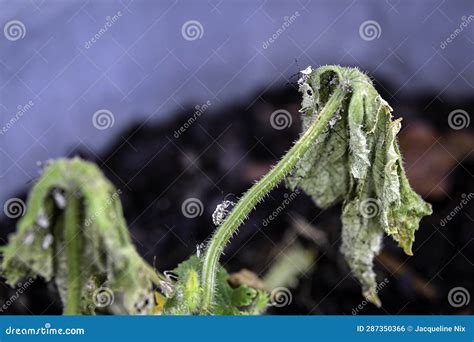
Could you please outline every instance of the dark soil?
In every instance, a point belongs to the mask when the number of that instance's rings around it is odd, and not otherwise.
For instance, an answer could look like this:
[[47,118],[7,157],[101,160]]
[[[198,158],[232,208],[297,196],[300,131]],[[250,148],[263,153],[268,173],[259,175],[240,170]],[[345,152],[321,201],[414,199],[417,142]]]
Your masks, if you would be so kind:
[[[196,246],[207,240],[214,229],[211,216],[216,206],[225,198],[236,199],[275,163],[290,147],[298,135],[300,124],[298,112],[300,96],[293,86],[266,91],[248,108],[253,99],[223,107],[214,104],[176,139],[173,133],[190,118],[194,110],[192,105],[187,111],[175,113],[169,121],[158,124],[137,124],[123,132],[99,158],[85,148],[74,152],[99,164],[108,178],[122,191],[121,199],[134,243],[141,254],[161,271],[171,269],[196,251]],[[321,212],[304,193],[299,195],[286,211],[264,228],[262,223],[283,200],[287,191],[282,184],[252,213],[222,258],[223,265],[232,273],[245,267],[262,276],[271,264],[273,257],[285,248],[284,238],[292,228],[292,216],[299,214],[325,233],[329,243],[321,248],[300,237],[304,244],[318,249],[318,259],[313,269],[301,278],[299,286],[293,290],[293,301],[288,307],[271,309],[271,314],[353,314],[355,310],[360,314],[453,314],[472,313],[472,304],[458,308],[452,307],[447,301],[448,292],[455,286],[463,286],[474,296],[474,253],[473,244],[474,206],[472,202],[442,228],[439,223],[460,201],[462,193],[468,194],[474,191],[474,155],[465,154],[449,175],[450,185],[445,195],[427,199],[433,204],[434,214],[422,220],[416,239],[413,258],[406,256],[390,238],[385,238],[384,261],[377,263],[376,270],[380,281],[387,277],[388,283],[379,294],[384,306],[380,309],[364,302],[359,285],[351,275],[339,251],[341,223],[339,206]],[[447,113],[458,107],[474,114],[474,101],[460,103],[459,99],[445,99],[434,102],[425,109],[433,97],[421,96],[417,98],[391,101],[396,116],[405,116],[404,125],[420,121],[434,129],[441,136],[452,132],[446,122]],[[53,286],[37,280],[25,294],[8,309],[9,314],[61,314],[61,305]],[[276,130],[270,124],[270,114],[281,107],[287,110],[293,115],[293,123],[288,129]],[[193,219],[183,216],[180,205],[189,197],[199,198],[205,206],[202,215]],[[5,242],[7,232],[12,232],[14,222],[3,221],[1,225],[1,235]],[[9,298],[14,292],[3,284],[0,288],[0,298]],[[398,265],[395,269],[387,267],[387,260]]]

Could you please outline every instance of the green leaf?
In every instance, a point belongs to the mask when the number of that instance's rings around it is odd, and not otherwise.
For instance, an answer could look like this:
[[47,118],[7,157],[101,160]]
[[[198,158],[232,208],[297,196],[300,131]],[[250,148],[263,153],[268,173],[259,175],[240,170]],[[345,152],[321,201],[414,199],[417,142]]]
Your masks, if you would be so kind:
[[292,173],[287,179],[288,186],[293,189],[299,187],[309,195],[319,207],[326,208],[342,201],[342,243],[341,250],[353,273],[361,283],[364,296],[374,304],[380,306],[377,290],[376,276],[373,270],[373,258],[380,250],[384,232],[397,241],[407,254],[411,255],[415,232],[422,217],[432,213],[431,206],[422,200],[411,188],[405,173],[396,137],[401,127],[401,119],[392,120],[391,107],[380,97],[369,78],[357,69],[334,66],[327,66],[314,70],[307,69],[300,81],[300,90],[303,96],[302,104],[303,126],[304,131],[313,123],[336,87],[344,89],[346,93],[344,103],[334,115],[326,130],[300,160]]
[[132,314],[147,312],[153,304],[152,281],[149,268],[137,253],[131,241],[122,212],[119,193],[94,164],[86,162],[78,158],[57,160],[48,165],[29,195],[26,214],[18,223],[17,232],[10,236],[9,243],[4,249],[4,256],[2,264],[2,274],[12,286],[23,277],[42,277],[47,281],[55,281],[65,308],[65,313],[90,314],[95,312],[95,308],[104,304],[111,305],[114,300],[116,309],[120,297],[124,300],[118,312]]
[[241,285],[235,289],[232,293],[232,305],[233,305],[237,307],[241,307],[250,306],[253,302],[257,295],[257,290],[249,287],[245,285]]
[[[229,275],[225,269],[219,265],[217,275],[215,303],[206,314],[217,315],[246,315],[251,314],[255,315],[260,314],[267,308],[268,302],[268,295],[263,291],[251,288],[245,285],[241,285],[236,288],[232,288],[228,282]],[[188,315],[197,314],[202,297],[202,288],[195,285],[200,283],[198,271],[202,268],[202,260],[195,255],[180,264],[172,271],[178,276],[178,281],[172,285],[174,289],[174,296],[167,301],[165,309],[165,314],[174,315]],[[194,285],[190,286],[190,278]]]

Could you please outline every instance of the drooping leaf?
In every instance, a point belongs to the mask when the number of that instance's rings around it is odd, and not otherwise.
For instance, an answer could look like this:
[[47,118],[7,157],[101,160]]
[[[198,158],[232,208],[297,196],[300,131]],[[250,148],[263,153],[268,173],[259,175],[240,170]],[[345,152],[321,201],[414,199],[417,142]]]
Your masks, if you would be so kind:
[[364,296],[374,304],[380,305],[377,290],[376,276],[373,270],[373,259],[380,249],[384,232],[397,241],[407,254],[411,255],[415,232],[422,217],[431,214],[431,206],[422,200],[411,188],[405,173],[401,156],[396,138],[401,126],[401,119],[393,120],[391,113],[392,109],[380,96],[375,89],[369,77],[356,69],[336,66],[325,66],[315,70],[307,69],[299,81],[302,98],[303,131],[315,120],[336,87],[344,90],[346,96],[342,105],[334,115],[326,130],[306,153],[286,181],[291,189],[298,187],[310,195],[318,207],[326,208],[339,202],[343,202],[342,217],[343,230],[341,250],[353,273],[361,283]]
[[[119,193],[94,164],[86,162],[78,158],[57,160],[48,165],[30,193],[25,216],[18,223],[17,232],[11,236],[3,254],[2,274],[12,286],[23,277],[42,277],[47,281],[55,281],[65,308],[71,305],[70,300],[77,300],[78,313],[89,314],[94,313],[97,307],[109,306],[123,299],[120,307],[123,313],[133,314],[150,311],[153,303],[152,283],[143,260],[138,255],[131,241],[122,212]],[[75,290],[77,298],[73,298]]]

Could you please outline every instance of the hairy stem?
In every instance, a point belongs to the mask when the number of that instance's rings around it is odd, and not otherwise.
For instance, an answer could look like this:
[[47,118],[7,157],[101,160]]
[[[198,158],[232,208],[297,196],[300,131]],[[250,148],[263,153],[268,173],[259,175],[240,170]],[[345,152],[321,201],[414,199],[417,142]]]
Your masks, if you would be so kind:
[[64,220],[65,224],[65,238],[68,268],[67,287],[67,298],[64,310],[64,315],[77,315],[81,314],[81,293],[82,289],[80,263],[81,265],[81,234],[79,234],[80,225],[79,218],[79,208],[80,200],[73,194],[69,197],[69,201],[65,211],[65,216]]
[[304,155],[321,133],[324,131],[333,115],[342,104],[345,94],[344,90],[338,87],[334,92],[324,107],[315,121],[293,146],[273,169],[269,172],[258,182],[247,191],[234,208],[221,226],[218,227],[207,248],[204,260],[202,273],[203,285],[202,312],[204,314],[208,312],[213,302],[216,279],[216,274],[219,258],[225,246],[252,210],[272,189],[278,185]]

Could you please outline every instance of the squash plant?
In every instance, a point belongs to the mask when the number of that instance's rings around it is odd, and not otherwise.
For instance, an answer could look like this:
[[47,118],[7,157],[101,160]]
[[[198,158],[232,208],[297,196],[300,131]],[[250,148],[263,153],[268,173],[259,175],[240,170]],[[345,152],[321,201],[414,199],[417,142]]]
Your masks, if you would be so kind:
[[219,220],[219,224],[202,256],[195,255],[179,264],[172,273],[159,274],[138,255],[130,239],[117,192],[96,166],[77,158],[57,160],[51,163],[30,193],[26,215],[20,220],[17,231],[3,249],[2,274],[12,286],[22,277],[41,277],[56,284],[63,302],[65,314],[94,314],[101,311],[103,299],[109,295],[110,313],[145,314],[163,313],[171,315],[194,314],[216,314],[235,315],[264,313],[270,299],[267,292],[244,285],[234,288],[229,285],[227,273],[218,261],[226,246],[250,213],[271,190],[284,181],[290,189],[301,189],[312,198],[316,205],[323,209],[342,202],[342,240],[341,251],[353,273],[360,282],[365,299],[380,307],[373,264],[374,257],[379,252],[384,234],[390,235],[402,247],[406,254],[411,255],[415,232],[422,217],[431,214],[431,207],[412,190],[406,177],[396,136],[401,127],[401,119],[393,120],[390,106],[378,94],[368,76],[356,69],[337,66],[324,66],[314,70],[310,67],[300,73],[299,87],[302,97],[301,109],[303,125],[301,136],[275,166],[246,192],[228,214]]

